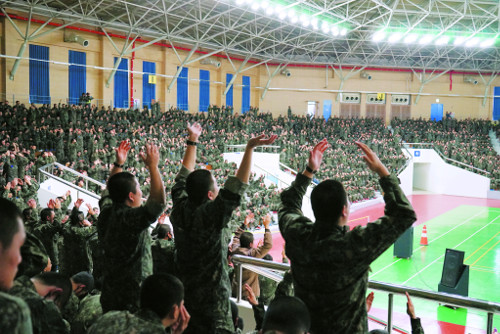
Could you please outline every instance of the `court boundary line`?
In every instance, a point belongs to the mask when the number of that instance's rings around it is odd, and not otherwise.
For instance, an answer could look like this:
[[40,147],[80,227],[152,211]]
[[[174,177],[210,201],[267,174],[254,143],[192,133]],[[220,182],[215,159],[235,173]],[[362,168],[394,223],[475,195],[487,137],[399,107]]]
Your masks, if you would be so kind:
[[478,248],[471,254],[465,259],[464,258],[464,263],[469,259],[481,249],[489,243],[500,234],[500,231],[492,237],[482,245]]
[[[444,255],[440,255],[439,257],[417,272],[412,276],[400,285],[405,285],[411,280],[417,276],[419,276],[422,272],[435,263],[439,260],[444,257]],[[457,248],[458,247],[480,232],[487,227],[494,221],[500,218],[500,215],[496,216],[492,221],[485,225],[481,228],[458,244],[453,247],[453,248]]]
[[[479,212],[468,218],[462,223],[458,225],[455,226],[443,234],[428,243],[430,244],[434,242],[459,227],[471,220],[480,214],[481,214],[485,211]],[[399,258],[395,261],[387,265],[376,272],[370,275],[369,277],[372,277],[382,272],[386,269],[397,263],[403,259]],[[423,248],[428,246],[421,246],[413,252],[412,255],[417,252],[421,251]],[[434,219],[438,217],[435,217],[431,219]],[[452,209],[455,210],[456,208]]]
[[500,240],[499,240],[492,246],[475,261],[472,265],[474,265],[487,254],[495,247],[499,244],[500,244]]

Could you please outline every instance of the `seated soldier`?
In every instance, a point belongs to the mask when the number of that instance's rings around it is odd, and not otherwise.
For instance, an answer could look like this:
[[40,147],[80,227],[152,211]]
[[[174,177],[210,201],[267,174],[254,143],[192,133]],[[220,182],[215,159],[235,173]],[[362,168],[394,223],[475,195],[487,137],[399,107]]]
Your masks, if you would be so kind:
[[17,271],[18,265],[21,261],[20,249],[25,239],[25,233],[21,213],[15,204],[5,198],[0,198],[0,297],[0,333],[28,334],[32,333],[32,327],[29,308],[23,300],[19,298],[11,296],[6,293],[13,285],[14,278]]
[[109,312],[104,315],[93,325],[89,329],[88,334],[113,334],[117,333],[128,334],[139,333],[150,334],[164,334],[167,328],[170,328],[172,334],[179,334],[183,332],[188,325],[190,317],[184,305],[184,289],[182,283],[174,276],[167,274],[156,274],[149,277],[143,282],[140,292],[140,308],[138,312],[133,314],[128,311],[115,311]]
[[47,272],[36,275],[32,279],[26,276],[22,276],[16,279],[14,285],[9,293],[24,300],[29,306],[31,313],[31,320],[33,328],[33,332],[42,334],[47,333],[70,333],[62,317],[60,310],[64,308],[72,292],[70,280],[66,277],[58,273]]

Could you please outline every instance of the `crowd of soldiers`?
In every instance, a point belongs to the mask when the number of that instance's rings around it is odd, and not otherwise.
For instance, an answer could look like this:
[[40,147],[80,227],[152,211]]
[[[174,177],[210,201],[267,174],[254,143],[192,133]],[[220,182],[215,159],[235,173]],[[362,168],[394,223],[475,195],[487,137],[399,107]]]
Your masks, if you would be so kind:
[[439,122],[420,119],[416,120],[399,120],[395,119],[391,122],[395,135],[399,135],[406,143],[432,143],[445,156],[455,161],[447,161],[453,163],[456,161],[469,165],[489,173],[489,174],[454,163],[458,166],[489,177],[491,181],[490,187],[494,190],[500,190],[500,160],[497,153],[493,148],[490,136],[490,130],[497,134],[500,128],[498,122],[493,122],[486,120],[469,119],[463,120],[458,120],[451,118],[446,118]]
[[[158,148],[160,160],[159,169],[168,194],[174,183],[174,178],[182,168],[181,160],[185,149],[185,123],[196,122],[202,124],[205,131],[198,144],[197,169],[203,168],[210,169],[218,182],[225,182],[236,168],[235,164],[224,161],[223,154],[229,145],[244,143],[259,133],[271,132],[277,135],[275,151],[292,174],[305,167],[303,158],[320,138],[328,138],[333,152],[324,158],[325,166],[314,177],[318,179],[336,178],[343,183],[353,203],[375,197],[377,178],[363,167],[363,162],[355,158],[357,151],[355,141],[366,142],[394,174],[407,163],[399,145],[400,141],[433,141],[445,154],[458,161],[483,155],[472,161],[478,168],[490,168],[498,186],[499,163],[486,139],[490,126],[486,121],[459,121],[448,119],[440,123],[425,121],[393,121],[394,135],[379,119],[346,119],[332,118],[328,120],[291,115],[274,119],[271,114],[261,113],[255,108],[243,115],[233,115],[231,109],[211,106],[206,113],[190,114],[175,108],[162,113],[158,104],[142,111],[62,105],[25,106],[17,102],[13,105],[6,102],[0,104],[0,138],[2,145],[0,153],[1,195],[15,203],[22,210],[27,237],[23,258],[25,268],[19,274],[39,274],[41,270],[58,271],[72,278],[74,293],[66,305],[60,305],[62,315],[66,322],[54,315],[56,323],[63,323],[61,332],[83,333],[101,314],[99,300],[102,258],[96,231],[99,210],[88,203],[86,216],[80,209],[83,201],[65,193],[49,201],[46,208],[41,207],[37,197],[39,186],[36,177],[38,168],[57,161],[105,184],[113,165],[118,143],[127,140],[130,146],[124,169],[135,175],[145,197],[149,196],[151,184],[150,174],[139,157],[146,143],[154,143]],[[278,211],[280,190],[274,185],[267,186],[263,176],[251,175],[247,194],[231,217],[231,228],[234,232],[243,222],[250,228],[257,228],[270,211]],[[172,274],[174,245],[172,231],[166,221],[172,209],[172,200],[168,199],[166,208],[151,236],[155,239],[152,249],[155,273],[167,267],[166,273]],[[91,288],[82,296],[77,296],[78,280],[88,272],[93,274]],[[84,181],[61,169],[55,169],[55,175],[82,186]],[[268,291],[263,281],[263,298],[268,304],[273,293]],[[92,185],[90,189],[99,194],[102,190]],[[30,285],[21,279],[18,285]],[[276,285],[268,284],[270,290],[276,289]],[[40,326],[37,332],[45,332]]]

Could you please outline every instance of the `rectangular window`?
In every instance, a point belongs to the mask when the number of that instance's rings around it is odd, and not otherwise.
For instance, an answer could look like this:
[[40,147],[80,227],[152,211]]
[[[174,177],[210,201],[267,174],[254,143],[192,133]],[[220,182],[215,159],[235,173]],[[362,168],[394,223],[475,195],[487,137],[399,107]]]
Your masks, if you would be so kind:
[[251,84],[249,76],[243,76],[242,79],[243,86],[242,89],[242,113],[245,113],[250,110],[250,88]]
[[199,111],[202,112],[207,112],[210,102],[210,71],[206,70],[200,70],[199,94]]
[[[114,107],[119,108],[129,108],[129,92],[128,59],[122,59],[117,70],[114,77]],[[115,64],[118,58],[116,57],[114,59]]]
[[29,85],[30,103],[41,104],[51,104],[50,93],[49,66],[49,47],[30,44],[29,47]]
[[188,68],[182,68],[182,70],[178,78],[177,79],[177,107],[182,110],[188,111],[189,110],[188,101]]
[[82,52],[69,50],[69,64],[70,62],[69,71],[69,104],[73,104],[77,105],[81,103],[80,99],[82,95],[82,93],[86,93],[86,53]]
[[151,102],[156,99],[156,83],[150,83],[150,76],[155,76],[156,72],[156,63],[152,62],[143,61],[143,106],[147,106],[147,107],[151,108]]
[[500,120],[500,87],[494,87],[494,92],[493,111],[493,121]]
[[[233,84],[226,95],[226,106],[233,106]],[[226,76],[226,88],[233,77],[233,75],[228,73],[227,73]]]

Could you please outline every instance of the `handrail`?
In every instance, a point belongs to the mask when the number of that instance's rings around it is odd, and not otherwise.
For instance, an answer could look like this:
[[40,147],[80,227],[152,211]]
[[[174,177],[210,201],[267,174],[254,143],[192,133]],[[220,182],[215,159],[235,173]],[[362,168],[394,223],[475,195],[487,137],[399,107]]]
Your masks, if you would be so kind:
[[[96,184],[102,187],[106,186],[105,185],[105,184],[94,179],[88,176],[78,172],[73,169],[69,168],[64,165],[57,162],[52,163],[57,166],[57,167],[79,176]],[[42,168],[45,167],[44,165]]]
[[[102,183],[88,176],[78,172],[72,169],[67,167],[64,165],[57,162],[53,162],[45,165],[39,168],[39,171],[47,177],[52,177],[56,178],[60,181],[63,180],[66,185],[68,182],[65,180],[56,176],[51,173],[47,172],[48,169],[52,167],[52,172],[54,168],[61,169],[68,172],[76,177],[79,177],[85,180],[85,189],[74,185],[72,187],[80,191],[80,189],[84,189],[88,192],[88,182],[95,184],[101,188],[106,186]],[[93,197],[97,198],[94,195]],[[98,200],[101,197],[99,196]],[[72,183],[68,183],[70,184],[72,185]]]
[[40,169],[39,167],[39,172],[49,178],[52,178],[76,190],[85,194],[98,200],[100,200],[101,196],[82,188],[78,186],[59,177],[49,173],[44,170],[42,170],[42,166]]
[[[419,289],[406,286],[376,281],[368,280],[368,288],[383,291],[389,293],[388,319],[392,319],[392,314],[393,294],[404,294],[408,292],[414,297],[456,306],[477,309],[488,312],[487,321],[487,334],[491,334],[493,329],[493,313],[500,313],[500,303],[496,303],[477,299],[450,294]],[[255,266],[282,272],[287,271],[291,268],[289,264],[278,263],[241,255],[232,255],[232,261],[235,266],[238,285],[238,303],[241,298],[241,289],[242,285],[241,278],[241,272],[242,268],[252,270]],[[389,320],[387,330],[391,334],[392,325]],[[274,277],[279,275],[273,275],[272,279],[277,280]]]
[[491,173],[487,171],[473,166],[453,159],[447,157],[436,147],[434,143],[409,143],[403,142],[402,145],[414,145],[429,146],[437,152],[443,160],[450,161],[454,163],[454,164],[458,164],[475,170],[479,172],[484,173],[490,175]]

